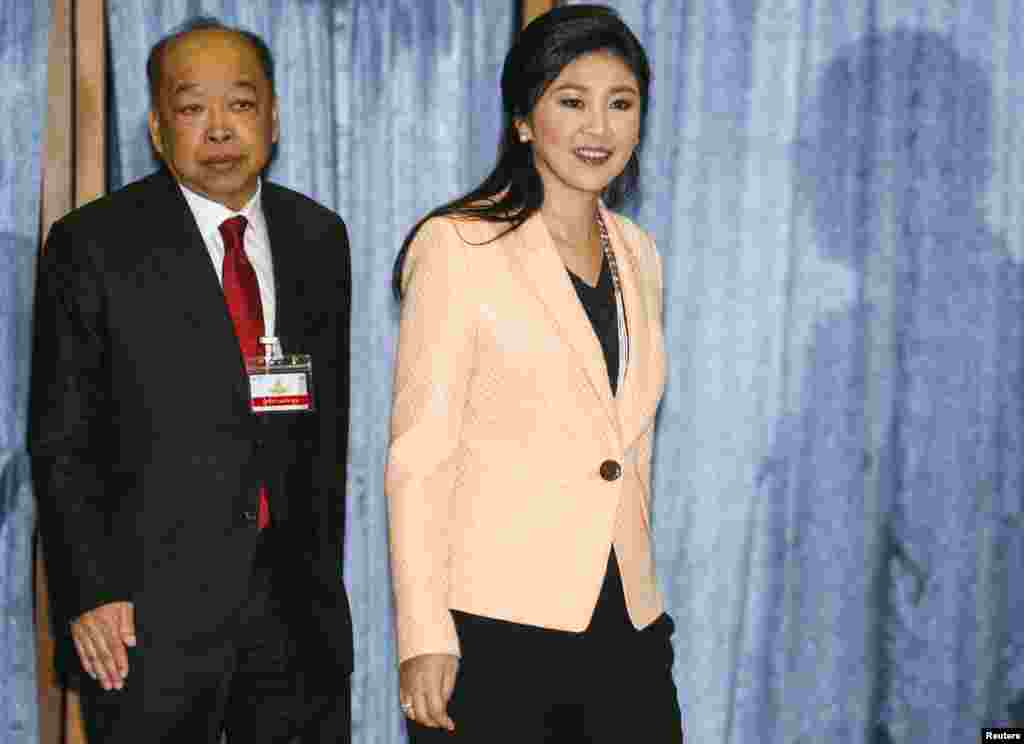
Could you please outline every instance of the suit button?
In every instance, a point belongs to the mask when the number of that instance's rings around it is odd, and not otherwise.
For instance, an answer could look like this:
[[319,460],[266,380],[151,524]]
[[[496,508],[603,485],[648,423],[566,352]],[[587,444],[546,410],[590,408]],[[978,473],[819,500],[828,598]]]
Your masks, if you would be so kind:
[[264,440],[262,438],[254,440],[254,448],[257,450],[262,450],[265,444]]
[[622,470],[621,466],[617,461],[608,459],[601,464],[599,471],[602,478],[607,481],[611,482],[616,480],[620,477]]

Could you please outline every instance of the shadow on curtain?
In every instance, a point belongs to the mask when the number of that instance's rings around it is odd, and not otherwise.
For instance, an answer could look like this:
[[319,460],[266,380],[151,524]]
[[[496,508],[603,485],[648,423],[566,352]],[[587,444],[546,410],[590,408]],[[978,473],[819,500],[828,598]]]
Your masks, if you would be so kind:
[[812,713],[777,715],[771,726],[783,738],[788,730],[848,737],[874,729],[878,741],[964,741],[976,736],[982,724],[1007,723],[1014,686],[1011,666],[1021,639],[1013,619],[1020,592],[1012,578],[1021,567],[1020,512],[1022,284],[1021,268],[987,222],[984,200],[991,172],[992,83],[987,73],[937,33],[896,28],[843,47],[823,70],[813,102],[803,116],[795,162],[797,187],[811,213],[818,250],[851,273],[853,291],[846,307],[817,315],[803,359],[787,360],[783,367],[800,371],[799,407],[777,420],[771,451],[759,471],[759,496],[771,505],[764,522],[765,587],[755,624],[764,685],[751,700],[777,700],[781,709]]
[[31,309],[40,218],[41,154],[46,106],[46,66],[49,10],[47,1],[0,0],[0,72],[5,82],[0,88],[0,109],[8,113],[0,132],[0,205],[0,740],[14,744],[35,744],[38,736],[35,651],[32,593],[32,555],[34,512],[25,439],[29,360],[31,345]]

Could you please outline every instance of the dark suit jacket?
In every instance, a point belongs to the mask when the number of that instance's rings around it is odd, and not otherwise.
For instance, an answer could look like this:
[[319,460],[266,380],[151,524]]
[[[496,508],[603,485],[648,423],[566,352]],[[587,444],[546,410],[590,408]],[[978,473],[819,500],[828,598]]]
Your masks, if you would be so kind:
[[[269,487],[278,556],[274,563],[288,589],[286,612],[301,625],[307,655],[343,679],[352,666],[351,623],[341,572],[348,418],[350,271],[346,230],[338,215],[295,192],[264,181],[262,203],[270,238],[276,287],[277,333],[286,352],[313,355],[316,413],[257,416],[250,413],[244,362],[212,263],[190,210],[173,178],[162,171],[72,212],[51,228],[39,271],[29,433],[42,536],[57,627],[65,637],[70,618],[112,600],[134,601],[140,650],[170,663],[203,665],[203,650],[230,639],[236,614],[245,596],[258,531],[255,522],[260,482]],[[69,642],[58,653],[59,666],[72,673],[81,668]]]

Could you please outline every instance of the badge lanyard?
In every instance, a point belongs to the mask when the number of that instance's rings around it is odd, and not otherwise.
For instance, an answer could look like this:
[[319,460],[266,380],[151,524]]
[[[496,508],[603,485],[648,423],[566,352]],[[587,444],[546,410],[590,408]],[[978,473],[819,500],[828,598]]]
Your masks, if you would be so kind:
[[602,246],[611,274],[616,304],[618,333],[619,362],[618,377],[616,389],[617,394],[621,392],[624,382],[629,359],[629,337],[627,321],[625,313],[621,283],[616,260],[613,252],[607,227],[599,210],[597,218]]

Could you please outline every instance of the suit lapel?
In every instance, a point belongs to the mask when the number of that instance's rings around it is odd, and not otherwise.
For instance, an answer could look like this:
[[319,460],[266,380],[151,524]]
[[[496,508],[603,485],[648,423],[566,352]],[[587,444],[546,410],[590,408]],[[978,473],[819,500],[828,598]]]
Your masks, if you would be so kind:
[[168,174],[162,172],[152,177],[152,191],[144,197],[142,207],[147,223],[147,234],[159,245],[152,253],[162,275],[168,278],[171,293],[181,305],[184,320],[191,325],[190,338],[195,345],[186,351],[202,358],[208,374],[223,374],[229,378],[229,383],[236,395],[248,405],[248,384],[244,364],[233,326],[216,273],[194,217],[177,184]]
[[261,198],[263,211],[267,227],[274,274],[276,306],[274,334],[279,338],[284,353],[309,353],[309,349],[304,348],[303,342],[304,326],[301,299],[305,295],[300,257],[297,251],[288,248],[301,242],[301,226],[290,217],[292,213],[282,201],[280,192],[271,184],[264,180]]
[[511,234],[520,240],[517,254],[522,268],[537,297],[546,308],[551,321],[573,352],[604,410],[616,437],[619,430],[619,418],[612,395],[602,349],[588,317],[578,298],[541,215],[537,212]]

